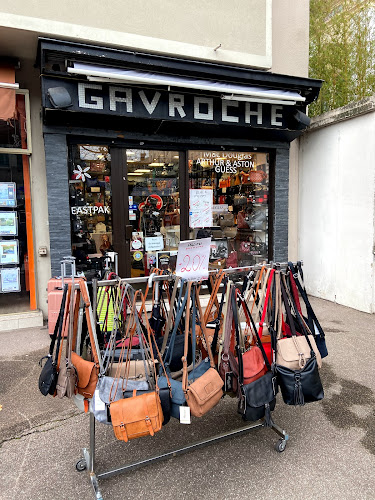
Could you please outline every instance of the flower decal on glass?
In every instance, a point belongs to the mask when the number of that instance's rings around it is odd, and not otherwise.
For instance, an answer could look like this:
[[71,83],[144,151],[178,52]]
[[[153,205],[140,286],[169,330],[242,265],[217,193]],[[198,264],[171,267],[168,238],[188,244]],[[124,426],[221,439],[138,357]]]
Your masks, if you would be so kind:
[[91,178],[91,176],[92,175],[88,174],[88,169],[89,171],[90,167],[86,167],[82,169],[83,168],[79,165],[77,165],[73,172],[75,174],[75,178],[78,180],[82,180],[82,182],[85,182],[86,178]]

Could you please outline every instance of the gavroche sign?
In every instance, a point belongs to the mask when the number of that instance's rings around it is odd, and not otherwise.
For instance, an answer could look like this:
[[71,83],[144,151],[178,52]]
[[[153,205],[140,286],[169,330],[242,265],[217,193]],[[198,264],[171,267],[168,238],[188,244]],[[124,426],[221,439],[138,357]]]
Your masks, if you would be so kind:
[[68,109],[72,111],[130,117],[218,124],[235,125],[278,129],[289,128],[288,123],[292,114],[295,110],[294,106],[225,100],[218,96],[203,94],[145,88],[134,86],[124,86],[59,79],[43,76],[42,80],[43,94],[43,104],[45,108],[54,109],[47,95],[48,89],[54,87],[64,87],[70,94],[73,103]]

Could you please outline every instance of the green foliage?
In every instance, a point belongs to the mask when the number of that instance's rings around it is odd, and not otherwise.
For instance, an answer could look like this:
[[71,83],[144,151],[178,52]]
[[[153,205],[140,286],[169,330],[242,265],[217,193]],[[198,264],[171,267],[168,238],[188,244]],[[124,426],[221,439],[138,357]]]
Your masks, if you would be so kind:
[[375,0],[310,0],[310,54],[309,69],[310,77],[324,80],[318,100],[309,106],[309,116],[315,116],[357,100],[375,94]]

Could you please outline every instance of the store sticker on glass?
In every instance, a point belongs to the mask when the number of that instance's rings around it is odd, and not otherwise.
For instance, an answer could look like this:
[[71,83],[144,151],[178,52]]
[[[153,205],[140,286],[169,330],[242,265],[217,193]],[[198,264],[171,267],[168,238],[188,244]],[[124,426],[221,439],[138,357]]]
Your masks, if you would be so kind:
[[136,214],[133,210],[129,210],[129,220],[136,220]]
[[162,235],[158,236],[150,237],[145,237],[145,248],[146,252],[151,251],[159,251],[164,249],[164,244]]
[[211,238],[204,238],[196,240],[181,241],[179,245],[176,268],[176,274],[187,280],[200,281],[208,278],[208,266],[211,242]]

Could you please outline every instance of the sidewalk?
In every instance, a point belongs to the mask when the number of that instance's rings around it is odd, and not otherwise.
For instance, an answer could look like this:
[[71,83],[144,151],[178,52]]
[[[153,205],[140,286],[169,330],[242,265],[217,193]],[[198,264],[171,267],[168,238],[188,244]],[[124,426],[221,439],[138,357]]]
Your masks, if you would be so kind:
[[[279,396],[273,416],[276,423],[288,432],[290,439],[284,452],[278,454],[273,447],[279,437],[268,429],[257,429],[243,436],[224,441],[148,467],[100,481],[100,488],[105,500],[144,499],[224,500],[252,498],[256,500],[294,500],[301,499],[358,500],[375,498],[375,376],[374,347],[375,315],[370,315],[312,297],[312,303],[326,333],[329,357],[324,360],[321,375],[325,391],[325,400],[301,408],[287,407]],[[0,500],[7,500],[89,500],[95,498],[87,472],[76,472],[75,463],[82,457],[81,448],[89,446],[89,417],[81,414],[70,400],[42,396],[38,389],[39,359],[48,352],[49,340],[48,330],[35,328],[0,333],[0,455]],[[181,425],[174,419],[154,437],[136,440],[126,444],[115,440],[111,426],[97,424],[96,467],[99,472],[111,469],[129,462],[167,451],[244,425],[236,411],[236,401],[227,396],[213,411],[201,419],[194,419],[193,425]]]

